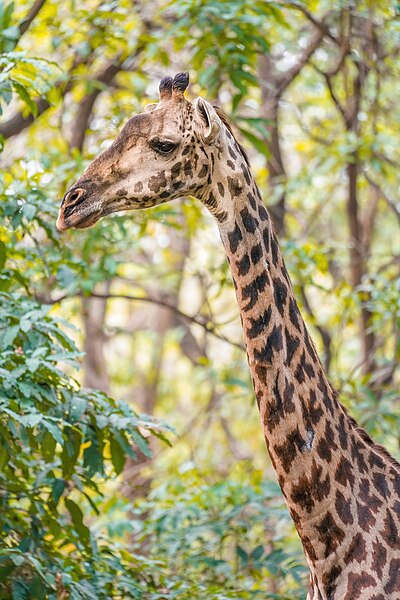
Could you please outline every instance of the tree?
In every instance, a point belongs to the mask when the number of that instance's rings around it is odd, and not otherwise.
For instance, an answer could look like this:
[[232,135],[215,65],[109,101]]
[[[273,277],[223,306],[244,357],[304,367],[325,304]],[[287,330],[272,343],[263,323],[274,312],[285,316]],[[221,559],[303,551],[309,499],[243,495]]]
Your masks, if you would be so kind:
[[[139,112],[158,95],[154,82],[167,73],[191,69],[192,93],[218,103],[229,116],[246,146],[266,203],[272,206],[288,266],[303,310],[334,382],[363,425],[394,453],[398,450],[399,269],[398,229],[397,52],[396,3],[266,2],[176,0],[158,4],[119,0],[75,5],[28,1],[2,4],[0,14],[2,47],[0,93],[3,143],[0,201],[1,328],[3,397],[0,421],[3,440],[1,498],[7,535],[2,547],[1,595],[12,598],[69,597],[180,598],[244,598],[265,597],[304,598],[300,550],[268,469],[255,410],[230,278],[212,223],[199,204],[186,200],[127,218],[106,219],[91,230],[59,237],[54,228],[57,206],[68,185],[107,144],[133,112]],[[148,436],[149,427],[162,435],[160,422],[138,416],[144,396],[146,410],[174,426],[171,448]],[[72,377],[126,400],[121,403],[95,391],[82,390]],[[68,412],[72,401],[86,407],[79,420]],[[150,442],[153,450],[152,460],[142,460]],[[129,463],[131,469],[122,478],[122,468]]]

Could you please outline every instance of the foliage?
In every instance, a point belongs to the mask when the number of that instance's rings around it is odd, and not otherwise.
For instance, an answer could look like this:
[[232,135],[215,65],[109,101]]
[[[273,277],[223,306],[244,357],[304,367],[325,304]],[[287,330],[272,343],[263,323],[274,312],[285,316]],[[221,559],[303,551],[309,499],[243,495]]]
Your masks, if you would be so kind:
[[[260,473],[250,470],[251,475],[238,472],[228,481],[213,481],[212,475],[200,471],[191,463],[181,465],[178,477],[172,478],[165,484],[161,483],[136,512],[140,518],[144,509],[150,516],[143,525],[141,521],[131,524],[138,538],[150,546],[150,555],[159,558],[168,558],[168,572],[180,593],[170,597],[202,599],[205,595],[217,598],[303,598],[307,570],[303,564],[300,546],[288,545],[289,515],[283,506],[278,485],[270,481],[263,481]],[[274,592],[267,593],[259,584],[274,576],[279,582]],[[185,573],[185,579],[174,577],[175,573]],[[265,532],[270,532],[265,543]]]
[[[2,294],[1,298],[0,339],[1,418],[0,423],[1,449],[1,526],[2,530],[0,587],[2,598],[34,598],[55,597],[60,587],[68,591],[70,598],[110,597],[121,587],[116,577],[125,562],[116,547],[90,529],[86,515],[90,509],[99,515],[102,499],[100,481],[122,471],[127,457],[136,458],[135,446],[142,452],[149,454],[148,442],[143,431],[159,432],[160,426],[150,418],[140,417],[125,403],[115,401],[99,392],[79,389],[72,379],[60,369],[60,363],[73,365],[79,353],[75,345],[62,330],[59,322],[48,314],[48,308],[16,293]],[[129,572],[132,566],[128,563],[125,568]]]
[[[398,271],[398,96],[400,92],[396,64],[398,41],[397,3],[270,2],[191,0],[147,3],[124,0],[72,2],[46,1],[26,30],[22,25],[34,3],[0,3],[0,103],[4,113],[0,129],[5,139],[0,180],[0,436],[0,522],[4,535],[0,545],[0,597],[6,599],[142,598],[146,599],[305,598],[304,558],[267,460],[253,399],[229,271],[212,220],[193,201],[178,201],[150,211],[104,219],[94,229],[58,235],[54,226],[59,200],[89,161],[109,144],[125,120],[157,96],[156,82],[163,74],[190,69],[192,85],[189,95],[199,92],[231,114],[247,143],[253,170],[267,204],[285,193],[286,237],[280,241],[302,311],[335,386],[363,426],[394,453],[398,453],[399,276]],[[277,91],[260,70],[260,58],[268,56],[275,76],[288,73],[316,32],[308,14],[330,30],[279,99],[277,134],[287,172],[271,183],[266,161],[274,159],[276,140],[262,97]],[[358,160],[357,203],[364,248],[362,280],[354,286],[351,275],[351,240],[348,233],[347,168]],[[118,401],[98,391],[79,386],[88,369],[79,362],[91,336],[104,359],[98,367]],[[363,77],[357,127],[349,131],[341,113],[360,63],[368,65]],[[336,39],[345,39],[348,10],[355,24],[372,19],[377,35],[371,50],[368,36],[355,32],[343,57]],[[364,372],[359,358],[367,332],[374,335],[373,368]],[[97,331],[90,328],[90,317],[99,313],[93,297],[104,295],[105,312]],[[169,448],[153,439],[168,431],[165,419],[178,434]],[[365,328],[360,326],[361,311],[369,315]],[[118,66],[113,77],[108,78],[110,65]],[[83,131],[82,145],[73,141]],[[153,448],[151,463],[144,458]],[[139,413],[156,414],[162,421]]]

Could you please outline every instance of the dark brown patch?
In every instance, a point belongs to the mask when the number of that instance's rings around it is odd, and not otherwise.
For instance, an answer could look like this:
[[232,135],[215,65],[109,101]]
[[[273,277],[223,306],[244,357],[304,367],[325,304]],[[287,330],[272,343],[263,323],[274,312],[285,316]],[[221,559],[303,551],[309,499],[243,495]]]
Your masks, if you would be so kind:
[[346,595],[342,600],[356,600],[364,597],[364,590],[376,584],[375,580],[370,574],[363,570],[360,574],[352,573],[348,574],[347,590]]
[[344,414],[341,414],[339,418],[339,422],[337,428],[339,435],[339,439],[341,446],[343,450],[347,450],[348,446],[348,432],[345,423],[345,419]]
[[367,454],[365,446],[361,441],[357,439],[352,439],[351,454],[353,462],[357,464],[359,470],[362,474],[369,473],[370,470],[365,459]]
[[384,589],[386,594],[391,594],[396,592],[400,594],[400,559],[392,559],[389,569],[389,576],[388,581]]
[[255,232],[258,225],[258,220],[250,214],[250,213],[247,207],[240,211],[240,212],[245,230],[249,233],[253,233]]
[[312,563],[316,563],[317,557],[311,541],[307,536],[302,536],[302,543],[305,551],[310,559]]
[[339,517],[345,525],[349,525],[353,524],[354,520],[351,510],[351,504],[349,500],[344,496],[340,490],[336,490],[335,507]]
[[286,412],[291,413],[295,411],[295,405],[293,401],[293,398],[295,389],[293,384],[287,380],[286,376],[285,378],[285,387],[283,397],[284,395],[284,400],[285,404]]
[[279,247],[275,235],[272,235],[271,245],[272,259],[274,265],[276,268],[278,264],[279,254]]
[[238,261],[236,261],[236,265],[240,276],[243,276],[247,274],[250,268],[250,260],[249,256],[246,254]]
[[300,331],[300,320],[301,318],[300,313],[295,300],[291,297],[290,299],[289,297],[289,317],[291,322],[295,328],[299,331]]
[[358,532],[358,533],[354,535],[349,548],[344,558],[344,563],[348,564],[353,561],[357,561],[358,563],[362,563],[366,558],[367,554],[365,541],[363,538],[362,534]]
[[183,167],[184,173],[187,177],[193,177],[193,173],[192,164],[190,160],[186,160],[184,163]]
[[330,491],[330,487],[329,474],[323,480],[322,475],[322,467],[317,465],[314,460],[309,478],[305,475],[301,477],[297,485],[293,485],[291,497],[292,501],[310,513],[314,507],[315,502],[319,502],[328,496]]
[[165,171],[162,171],[156,175],[149,178],[148,186],[150,190],[156,193],[160,192],[162,188],[166,187],[167,185],[167,181],[165,175]]
[[264,332],[270,321],[272,310],[269,306],[259,317],[250,319],[251,326],[246,329],[246,333],[249,338],[253,339],[259,335]]
[[363,504],[357,501],[356,503],[357,507],[358,524],[367,534],[374,525],[376,520],[374,514],[371,510],[370,507]]
[[399,527],[394,520],[392,513],[386,508],[386,516],[384,522],[384,529],[380,532],[384,541],[392,548],[398,550],[400,547],[400,536]]
[[331,513],[328,511],[316,527],[319,541],[325,545],[324,555],[326,559],[331,553],[335,551],[345,538],[345,533],[336,523]]
[[349,486],[353,488],[355,479],[352,470],[352,466],[348,459],[342,456],[339,461],[338,465],[335,472],[335,478],[337,482],[344,486],[351,485]]
[[319,442],[317,447],[317,451],[320,457],[330,463],[332,455],[332,451],[337,451],[338,447],[334,439],[334,433],[330,422],[326,421],[325,429],[325,433],[321,438]]
[[[250,185],[251,179],[249,172],[249,171],[246,165],[242,164],[241,163],[241,168],[245,179],[247,184]],[[255,208],[254,206],[253,208]]]
[[201,169],[199,173],[198,172],[198,177],[201,178],[206,177],[208,173],[208,166],[205,164],[203,164]]
[[316,450],[319,456],[324,460],[328,462],[330,462],[332,455],[330,446],[329,441],[324,438],[326,437],[321,437],[316,447]]
[[386,475],[382,473],[374,473],[373,476],[373,484],[375,489],[383,498],[388,499],[390,495],[390,493],[387,478],[386,480]]
[[359,495],[359,499],[363,502],[368,505],[368,506],[373,512],[377,512],[378,509],[382,506],[383,502],[374,494],[370,492],[370,483],[368,479],[362,478],[360,482]]
[[242,240],[243,239],[241,231],[237,223],[235,223],[235,227],[234,230],[229,233],[228,234],[228,239],[231,253],[233,254],[237,251],[239,244]]
[[283,347],[282,334],[282,326],[281,325],[277,326],[274,326],[271,333],[267,339],[265,346],[259,351],[254,349],[254,356],[255,360],[262,362],[267,362],[272,363],[273,357],[275,352],[281,351]]
[[256,208],[256,200],[254,196],[250,191],[247,196],[251,206],[255,211]]
[[279,375],[276,378],[275,382],[272,396],[267,403],[265,412],[264,417],[264,425],[268,431],[273,431],[280,421],[284,416],[284,408],[282,398],[280,393],[278,381]]
[[228,185],[229,191],[232,197],[235,197],[240,195],[242,191],[242,186],[239,180],[235,178],[232,178],[228,176],[227,181],[228,179]]
[[268,228],[267,228],[263,230],[263,238],[265,250],[267,254],[270,252],[270,234]]
[[314,425],[318,424],[320,420],[324,413],[320,405],[317,401],[315,391],[311,389],[309,393],[309,403],[308,412],[309,418]]
[[223,184],[220,182],[217,183],[218,190],[221,196],[223,197],[225,193],[225,189]]
[[273,449],[280,461],[285,472],[288,473],[290,470],[292,464],[298,453],[300,453],[305,441],[301,435],[298,426],[297,426],[295,430],[291,431],[287,436],[283,444],[279,445],[278,444],[274,445]]
[[134,192],[136,193],[140,193],[143,189],[143,183],[139,181],[140,182],[136,182],[134,186]]
[[287,289],[285,284],[278,278],[273,279],[274,293],[275,303],[278,309],[282,317],[283,315],[285,306],[286,306],[287,293]]
[[228,151],[233,160],[236,160],[237,159],[237,155],[234,151],[232,147],[229,144],[228,147]]
[[286,352],[287,350],[285,365],[290,366],[293,357],[296,351],[299,346],[300,342],[299,338],[295,336],[291,336],[291,335],[286,327],[285,330]]
[[247,312],[254,307],[258,300],[259,294],[263,292],[268,282],[267,273],[263,272],[254,279],[251,283],[246,286],[242,288],[242,292],[241,295],[242,301],[248,300],[248,303],[243,308],[244,311]]
[[313,342],[310,337],[307,330],[305,332],[305,342],[309,355],[315,363],[318,359],[317,354],[315,350]]
[[252,264],[255,265],[259,262],[262,256],[262,248],[260,243],[259,243],[252,247],[250,255]]
[[264,206],[263,205],[259,205],[258,209],[258,213],[261,220],[264,221],[268,221],[269,219],[268,213]]
[[378,541],[374,541],[372,548],[373,548],[372,561],[373,567],[379,578],[382,579],[383,575],[383,571],[386,563],[387,557],[387,551],[385,547]]
[[335,591],[337,586],[337,579],[341,574],[341,569],[338,565],[334,565],[330,571],[324,573],[322,577],[322,582],[325,587],[328,600],[333,600]]

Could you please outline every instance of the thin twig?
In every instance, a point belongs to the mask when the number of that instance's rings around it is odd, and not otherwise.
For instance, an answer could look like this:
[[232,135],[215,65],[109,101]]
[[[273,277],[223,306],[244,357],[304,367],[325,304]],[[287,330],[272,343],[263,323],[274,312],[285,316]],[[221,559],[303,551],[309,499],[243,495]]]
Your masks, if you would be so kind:
[[397,217],[400,222],[400,211],[397,207],[395,201],[390,198],[377,182],[372,179],[364,170],[363,175],[372,188],[373,187],[386,202],[393,211]]
[[333,35],[325,23],[324,20],[320,21],[313,16],[312,13],[303,6],[294,2],[282,2],[283,6],[289,7],[299,11],[318,29],[323,33],[324,37],[326,37],[336,44],[340,43]]
[[[90,298],[111,299],[118,299],[156,304],[172,311],[182,319],[200,326],[208,333],[221,340],[243,351],[246,350],[242,344],[233,341],[215,331],[217,325],[213,324],[210,320],[200,319],[198,317],[189,315],[181,311],[181,310],[165,301],[149,296],[142,297],[125,294],[109,294],[91,293]],[[67,299],[70,299],[76,297],[85,297],[84,292],[78,292],[73,295],[66,294],[56,299],[52,299],[41,297],[40,295],[36,295],[36,299],[46,304],[52,305],[57,304]]]

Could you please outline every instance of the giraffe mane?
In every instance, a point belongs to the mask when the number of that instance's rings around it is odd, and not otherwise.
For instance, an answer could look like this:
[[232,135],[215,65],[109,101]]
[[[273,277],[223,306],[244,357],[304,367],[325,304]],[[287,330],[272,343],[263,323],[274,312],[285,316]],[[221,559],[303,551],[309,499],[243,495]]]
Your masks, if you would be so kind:
[[214,105],[215,106],[213,106],[217,114],[225,126],[231,134],[235,140],[240,150],[247,165],[250,167],[249,160],[247,152],[243,146],[239,143],[236,136],[234,132],[231,124],[228,119],[226,115],[219,107]]
[[373,441],[369,435],[357,422],[349,413],[346,407],[344,407],[342,403],[338,404],[346,416],[351,425],[353,429],[366,444],[380,456],[389,462],[391,466],[392,466],[400,472],[400,463],[387,451],[385,447]]

